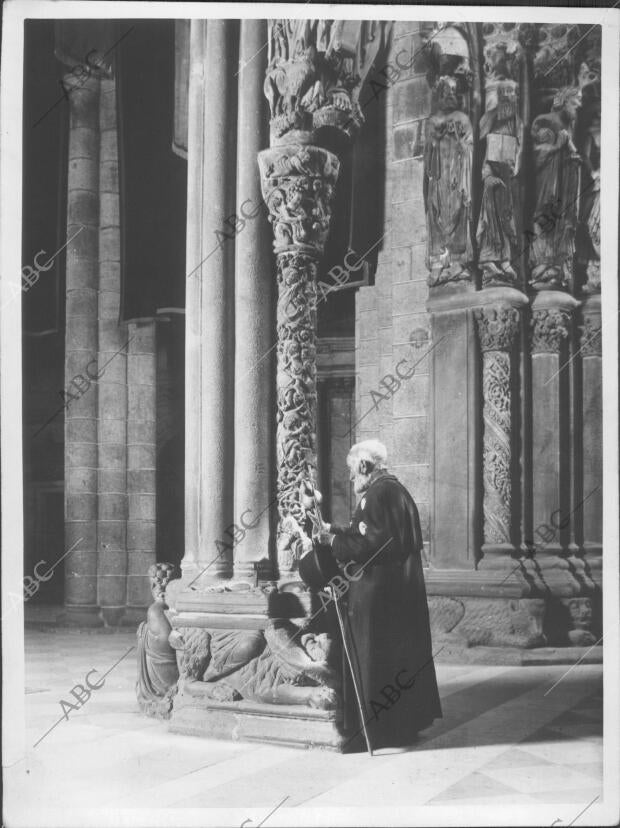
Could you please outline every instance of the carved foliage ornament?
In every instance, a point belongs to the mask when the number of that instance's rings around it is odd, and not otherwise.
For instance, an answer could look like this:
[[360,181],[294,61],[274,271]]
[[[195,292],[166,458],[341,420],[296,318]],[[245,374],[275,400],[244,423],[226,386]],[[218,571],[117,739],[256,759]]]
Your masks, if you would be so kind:
[[559,353],[563,341],[567,339],[569,335],[571,318],[570,313],[564,310],[556,309],[535,310],[531,321],[532,331],[532,353]]
[[511,351],[519,326],[519,311],[515,308],[507,306],[505,307],[485,307],[475,309],[474,314],[477,324],[480,343],[482,351]]
[[592,356],[601,356],[602,352],[602,330],[600,317],[596,316],[595,317],[587,316],[584,320],[580,343],[580,349],[583,357]]

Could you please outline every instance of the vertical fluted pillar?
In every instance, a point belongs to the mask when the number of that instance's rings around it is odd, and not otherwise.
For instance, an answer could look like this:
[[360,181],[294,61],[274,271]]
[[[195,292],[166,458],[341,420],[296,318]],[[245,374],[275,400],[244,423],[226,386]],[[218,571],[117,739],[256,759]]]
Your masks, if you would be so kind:
[[150,598],[149,565],[156,563],[156,461],[157,457],[156,428],[156,319],[129,322],[127,353],[127,382],[128,404],[127,427],[127,615],[133,618],[143,615]]
[[186,304],[186,547],[182,566],[184,579],[191,580],[199,576],[206,582],[232,574],[231,540],[226,532],[233,522],[233,477],[234,447],[231,423],[234,399],[234,243],[230,239],[231,226],[225,221],[234,215],[235,182],[236,80],[236,22],[223,20],[193,20],[191,24],[188,141],[188,206]]
[[[567,293],[560,291],[540,291],[532,304],[532,393],[533,427],[532,462],[533,474],[533,511],[534,543],[537,548],[537,559],[566,553],[566,527],[570,519],[570,487],[567,452],[569,421],[569,381],[568,344],[573,324],[572,315],[579,303]],[[560,570],[568,569],[562,561],[556,560],[555,567]]]
[[484,517],[483,550],[485,560],[497,556],[504,557],[514,551],[514,541],[512,499],[513,457],[512,408],[512,353],[520,322],[519,311],[515,307],[493,305],[476,309],[475,315],[482,354],[483,440],[483,513]]
[[[69,143],[67,195],[67,237],[73,237],[72,254],[67,256],[66,271],[65,389],[75,397],[67,397],[65,412],[65,547],[76,545],[65,562],[65,606],[68,619],[81,624],[99,624],[97,597],[97,471],[98,459],[97,440],[97,388],[87,375],[87,366],[93,374],[92,360],[98,356],[98,247],[99,221],[99,79],[93,75],[83,82],[70,73],[63,79],[68,93],[69,115]],[[71,385],[73,378],[81,375],[81,396]]]
[[235,409],[234,520],[252,526],[251,533],[234,548],[234,575],[236,579],[250,579],[258,561],[269,560],[272,490],[274,477],[273,468],[274,422],[273,418],[274,354],[274,286],[268,228],[256,160],[258,153],[268,145],[267,107],[263,95],[267,31],[266,20],[241,20],[238,87],[237,197],[237,212],[243,224],[236,237],[235,270],[235,326],[238,333],[235,345]]
[[120,224],[115,79],[103,78],[100,83],[100,146],[99,179],[100,206],[99,229],[98,357],[99,375],[97,394],[98,427],[97,502],[97,592],[103,618],[106,624],[116,625],[124,613],[126,600],[127,551],[126,536],[127,498],[126,486],[127,468],[127,388],[126,359],[127,325],[119,323],[121,295],[120,260]]
[[307,144],[292,144],[266,150],[259,155],[263,194],[269,210],[274,232],[274,250],[276,254],[278,294],[277,307],[277,434],[277,496],[279,520],[277,536],[278,564],[281,580],[291,576],[300,553],[298,527],[304,525],[305,514],[300,501],[300,486],[303,480],[316,481],[316,311],[317,295],[316,280],[317,266],[328,234],[332,200],[339,169],[338,158],[327,150]]

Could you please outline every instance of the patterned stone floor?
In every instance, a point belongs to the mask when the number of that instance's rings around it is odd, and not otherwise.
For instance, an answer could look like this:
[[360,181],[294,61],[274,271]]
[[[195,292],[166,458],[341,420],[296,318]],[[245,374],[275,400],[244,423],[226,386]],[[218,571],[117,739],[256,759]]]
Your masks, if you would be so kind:
[[[5,790],[23,809],[44,807],[45,818],[33,813],[5,824],[158,825],[166,814],[178,814],[169,824],[215,824],[256,826],[268,817],[270,825],[311,824],[349,824],[345,810],[340,817],[324,809],[362,807],[369,824],[387,824],[371,817],[378,807],[408,808],[423,806],[426,815],[443,806],[457,806],[463,811],[493,806],[499,809],[556,805],[565,825],[590,803],[602,801],[602,667],[598,665],[521,667],[439,664],[437,670],[445,718],[426,731],[414,748],[404,751],[381,751],[372,759],[365,755],[341,755],[256,744],[229,743],[167,733],[167,724],[140,717],[134,698],[135,664],[134,636],[132,632],[100,633],[63,630],[26,631],[26,758],[6,771]],[[93,667],[92,684],[108,671],[105,682],[79,710],[70,710],[66,721],[59,700],[73,700],[69,692]],[[114,821],[89,821],[83,808],[113,809]],[[143,821],[136,808],[154,808]],[[577,824],[588,824],[586,812]],[[227,812],[206,809],[235,808]]]

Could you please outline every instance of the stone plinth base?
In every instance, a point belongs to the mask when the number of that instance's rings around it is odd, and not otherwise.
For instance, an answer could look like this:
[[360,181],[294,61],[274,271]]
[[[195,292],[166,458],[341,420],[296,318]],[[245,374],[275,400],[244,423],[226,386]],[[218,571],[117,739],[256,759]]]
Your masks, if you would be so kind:
[[207,697],[208,688],[201,681],[190,681],[185,683],[175,698],[169,730],[176,733],[222,739],[267,742],[281,745],[310,748],[322,748],[341,752],[346,740],[340,731],[341,714],[337,711],[316,709],[299,705],[275,705],[244,701],[232,702],[219,702]]

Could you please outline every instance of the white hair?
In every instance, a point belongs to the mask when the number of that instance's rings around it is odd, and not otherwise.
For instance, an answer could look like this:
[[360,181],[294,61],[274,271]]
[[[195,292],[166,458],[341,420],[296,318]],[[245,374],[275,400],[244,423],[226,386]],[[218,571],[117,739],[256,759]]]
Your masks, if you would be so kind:
[[368,439],[360,442],[352,446],[347,456],[347,464],[352,470],[363,460],[367,461],[375,469],[386,469],[387,449],[379,440],[373,439]]

